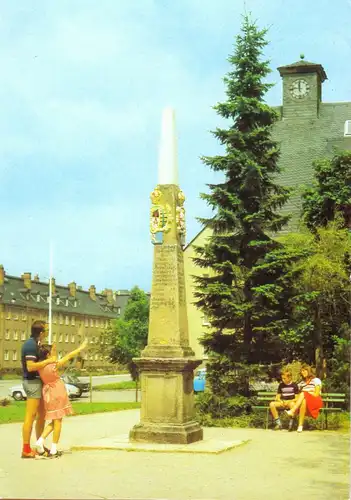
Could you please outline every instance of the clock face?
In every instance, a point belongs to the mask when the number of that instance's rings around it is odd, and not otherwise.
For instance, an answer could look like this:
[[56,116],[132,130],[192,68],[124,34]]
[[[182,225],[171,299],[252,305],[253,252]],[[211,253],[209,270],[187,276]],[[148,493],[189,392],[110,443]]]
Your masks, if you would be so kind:
[[291,84],[290,89],[290,93],[293,97],[297,99],[301,99],[308,95],[309,91],[310,91],[310,87],[306,80],[302,79],[297,79]]

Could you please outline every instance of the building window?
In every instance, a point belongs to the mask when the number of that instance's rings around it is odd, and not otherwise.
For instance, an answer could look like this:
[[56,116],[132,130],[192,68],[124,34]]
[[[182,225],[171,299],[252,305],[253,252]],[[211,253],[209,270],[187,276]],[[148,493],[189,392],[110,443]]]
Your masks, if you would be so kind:
[[62,342],[63,340],[63,335],[61,332],[59,335],[59,342]]
[[19,318],[19,316],[17,312],[14,312],[13,317],[14,320],[18,320]]
[[121,308],[119,307],[117,307],[117,314],[120,315],[121,313]]
[[62,326],[63,322],[63,315],[61,314],[59,314],[59,324],[61,324]]
[[89,325],[89,321],[87,317],[85,317],[85,324],[84,322],[85,327],[88,327]]
[[4,360],[7,361],[9,360],[9,352],[10,351],[6,350],[4,352]]
[[55,313],[53,316],[53,323],[56,324],[57,322],[57,316]]
[[71,335],[71,342],[74,343],[75,341],[75,335]]
[[21,334],[21,341],[24,341],[26,337],[25,332],[26,331],[22,331]]
[[67,298],[65,301],[65,305],[68,306],[69,304],[69,302]]
[[65,334],[65,341],[66,343],[69,342],[69,334]]
[[36,301],[39,302],[40,302],[40,294],[37,294]]
[[13,350],[13,356],[12,357],[13,361],[17,361],[17,351],[15,350]]
[[105,328],[108,328],[109,325],[108,320],[105,320]]
[[75,316],[72,316],[71,319],[71,325],[74,326],[75,326]]
[[97,319],[95,319],[95,327],[99,327],[99,320]]
[[93,318],[90,318],[90,326],[93,327],[94,326],[94,322]]
[[56,299],[56,305],[59,305],[60,303],[60,299],[58,296]]
[[55,333],[53,333],[53,342],[56,342],[57,338],[57,334]]
[[94,357],[91,353],[90,358],[91,361],[92,359],[93,361]]
[[66,315],[65,318],[65,325],[69,325],[69,316]]
[[10,338],[10,331],[7,329],[5,333],[5,340],[9,340]]
[[23,310],[22,315],[22,320],[25,321],[27,320],[27,316],[25,312]]
[[73,307],[77,308],[75,307],[77,307],[77,302],[78,301],[74,300]]
[[48,296],[47,299],[47,303],[50,303],[50,296]]
[[8,320],[12,319],[11,318],[11,312],[9,311],[7,311],[6,318]]
[[351,120],[346,120],[344,126],[344,137],[351,137]]
[[98,360],[99,359],[99,355],[97,354],[95,354],[95,360]]
[[18,340],[18,332],[16,329],[13,334],[13,340],[17,340],[16,341]]

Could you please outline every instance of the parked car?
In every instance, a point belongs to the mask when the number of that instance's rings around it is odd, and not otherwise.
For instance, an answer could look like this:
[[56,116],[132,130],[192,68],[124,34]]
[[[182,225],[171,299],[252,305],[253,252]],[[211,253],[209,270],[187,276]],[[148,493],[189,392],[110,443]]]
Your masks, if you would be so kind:
[[197,370],[194,377],[193,389],[195,394],[199,392],[204,392],[206,383],[206,368],[202,368],[198,370]]
[[[21,383],[20,385],[14,386],[9,389],[9,395],[14,399],[17,401],[27,400],[26,395],[22,385]],[[73,385],[66,383],[65,384],[68,395],[70,399],[80,397],[81,394],[80,389]]]
[[85,392],[89,392],[90,390],[90,383],[88,382],[84,382],[80,379],[74,374],[67,372],[66,372],[61,377],[63,381],[67,384],[69,384],[77,387],[80,391],[80,395],[79,397]]

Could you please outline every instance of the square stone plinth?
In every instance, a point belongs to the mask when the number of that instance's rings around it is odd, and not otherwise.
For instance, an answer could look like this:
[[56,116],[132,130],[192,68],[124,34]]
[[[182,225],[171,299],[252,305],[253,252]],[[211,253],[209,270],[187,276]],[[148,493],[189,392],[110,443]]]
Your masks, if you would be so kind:
[[219,454],[236,448],[248,443],[250,439],[240,440],[228,440],[206,439],[189,444],[171,444],[130,442],[128,434],[118,436],[98,439],[87,443],[83,445],[75,446],[70,449],[73,451],[100,450],[108,450],[136,452],[150,452],[173,453],[213,454]]

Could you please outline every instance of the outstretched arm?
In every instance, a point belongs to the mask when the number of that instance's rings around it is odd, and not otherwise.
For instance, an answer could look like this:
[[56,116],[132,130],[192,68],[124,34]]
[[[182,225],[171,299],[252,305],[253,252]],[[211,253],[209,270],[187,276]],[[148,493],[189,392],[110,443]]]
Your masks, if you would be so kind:
[[75,357],[84,349],[85,349],[88,343],[88,340],[85,340],[81,345],[81,346],[68,354],[59,360],[57,362],[57,367],[59,368],[65,365],[70,360]]

